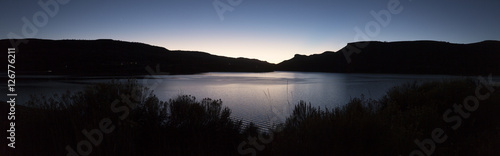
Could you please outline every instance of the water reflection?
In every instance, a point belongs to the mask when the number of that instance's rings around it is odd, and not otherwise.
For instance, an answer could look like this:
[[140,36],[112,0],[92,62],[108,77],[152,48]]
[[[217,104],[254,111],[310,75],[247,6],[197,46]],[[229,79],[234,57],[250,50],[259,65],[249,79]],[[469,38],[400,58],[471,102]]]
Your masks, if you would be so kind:
[[[139,77],[139,82],[153,90],[160,100],[167,100],[182,94],[192,95],[200,99],[208,97],[214,99],[222,99],[224,105],[231,109],[234,118],[242,119],[246,122],[254,121],[258,126],[269,126],[271,118],[276,117],[282,120],[288,116],[296,103],[300,100],[310,102],[313,106],[325,108],[333,108],[347,103],[351,97],[359,97],[362,93],[367,98],[377,99],[384,95],[387,89],[395,85],[416,80],[421,81],[440,80],[444,78],[458,78],[453,76],[435,75],[405,75],[383,74],[350,74],[328,73],[282,72],[272,72],[268,73],[209,73],[193,75],[144,76]],[[101,77],[85,78],[81,77],[77,79],[71,78],[59,78],[40,80],[32,79],[18,82],[18,102],[24,102],[29,98],[29,94],[41,94],[50,95],[54,93],[60,93],[70,90],[74,91],[82,89],[87,84],[110,81],[110,78]]]

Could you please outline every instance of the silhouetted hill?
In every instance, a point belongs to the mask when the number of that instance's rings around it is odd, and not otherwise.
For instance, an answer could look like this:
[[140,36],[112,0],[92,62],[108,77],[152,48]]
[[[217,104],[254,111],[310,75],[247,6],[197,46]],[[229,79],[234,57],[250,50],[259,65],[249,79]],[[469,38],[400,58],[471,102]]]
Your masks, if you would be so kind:
[[[19,45],[16,56],[16,72],[27,74],[57,74],[80,75],[125,75],[148,74],[146,67],[150,67],[154,72],[159,64],[161,72],[167,72],[172,74],[208,72],[257,72],[272,71],[275,65],[266,62],[253,59],[239,58],[232,58],[212,55],[204,52],[173,51],[160,47],[140,43],[119,41],[107,39],[93,40],[55,40],[27,39],[28,43]],[[11,47],[9,40],[0,40],[0,47]]]
[[[487,74],[491,73],[496,75],[500,75],[500,41],[486,41],[469,44],[456,44],[444,42],[430,41],[414,41],[392,42],[360,42],[350,43],[345,47],[337,52],[326,52],[309,56],[297,55],[293,58],[282,62],[277,65],[277,70],[292,71],[334,72],[347,73],[388,73],[411,74],[441,74],[468,75]],[[350,63],[346,57],[345,52],[351,52],[350,57]],[[354,47],[360,47],[365,45],[357,51]]]
[[[158,64],[161,72],[167,72],[173,74],[185,74],[205,72],[262,72],[278,70],[289,71],[331,72],[348,73],[387,73],[410,74],[442,74],[465,75],[491,74],[500,75],[500,41],[486,41],[469,44],[456,44],[444,42],[430,41],[375,42],[377,41],[350,43],[345,47],[337,52],[326,52],[309,56],[301,55],[295,55],[292,59],[284,61],[276,65],[254,59],[238,58],[232,58],[212,55],[204,52],[182,51],[173,51],[160,47],[140,43],[119,41],[107,39],[93,40],[57,40],[27,39],[28,43],[19,45],[16,56],[16,73],[21,74],[53,74],[76,75],[134,75],[149,74],[146,66],[155,71]],[[0,40],[0,47],[6,48],[11,47],[9,40]],[[346,58],[345,51],[352,53]]]

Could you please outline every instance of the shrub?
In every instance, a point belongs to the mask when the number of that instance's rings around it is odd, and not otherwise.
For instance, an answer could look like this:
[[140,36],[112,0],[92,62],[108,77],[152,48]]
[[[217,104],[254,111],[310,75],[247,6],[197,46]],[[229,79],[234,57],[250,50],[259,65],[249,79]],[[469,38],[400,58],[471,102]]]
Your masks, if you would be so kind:
[[[100,120],[108,117],[117,128],[111,133],[103,135],[102,144],[93,147],[92,154],[97,155],[237,155],[237,146],[249,136],[256,136],[259,132],[254,123],[250,123],[246,128],[242,130],[242,122],[231,120],[231,110],[222,106],[222,101],[206,98],[200,101],[189,95],[181,95],[168,101],[160,101],[152,92],[133,81],[121,82],[114,82],[92,85],[82,91],[47,97],[33,96],[28,103],[29,107],[18,105],[16,109],[16,133],[21,134],[16,137],[17,147],[15,153],[2,148],[7,155],[66,155],[65,146],[75,147],[79,141],[87,139],[81,131],[97,128]],[[270,129],[275,139],[259,154],[266,155],[407,155],[419,147],[413,143],[415,139],[422,140],[429,137],[434,128],[443,128],[448,137],[444,143],[436,144],[435,155],[500,155],[500,119],[500,92],[493,92],[488,99],[480,101],[480,107],[463,120],[457,131],[450,128],[454,123],[443,122],[443,113],[449,109],[454,109],[453,104],[462,103],[467,96],[475,95],[478,82],[471,80],[445,80],[440,82],[412,83],[397,86],[387,91],[386,95],[378,100],[359,98],[353,98],[344,106],[331,109],[314,107],[301,100],[286,121],[275,129]],[[125,107],[130,111],[117,111],[110,108],[114,106]],[[9,108],[4,101],[0,111],[7,112]],[[3,123],[0,128],[7,129]]]
[[276,140],[271,144],[271,149],[263,152],[267,155],[407,155],[414,150],[419,148],[414,142],[415,138],[421,140],[429,137],[434,128],[443,128],[448,137],[447,141],[441,144],[437,144],[435,155],[500,155],[500,150],[495,148],[500,146],[500,92],[494,92],[486,101],[481,101],[479,109],[474,112],[470,112],[470,117],[463,120],[462,125],[455,131],[450,128],[453,123],[446,123],[443,119],[444,112],[448,109],[454,109],[453,104],[457,103],[461,104],[468,95],[475,95],[476,87],[480,83],[466,78],[465,80],[445,80],[437,82],[411,83],[396,86],[389,90],[385,96],[378,100],[359,98],[352,98],[348,104],[331,110],[312,107],[301,100],[295,107],[292,114],[286,121],[283,131],[275,131]]
[[[30,107],[19,106],[18,131],[20,135],[16,138],[19,143],[15,155],[66,155],[66,145],[75,149],[79,141],[88,139],[82,134],[82,130],[88,130],[99,128],[100,121],[105,118],[109,118],[116,127],[111,133],[103,135],[102,143],[92,147],[91,154],[98,155],[203,155],[227,154],[236,155],[236,146],[241,139],[241,121],[233,121],[230,117],[231,111],[226,107],[222,107],[222,100],[203,99],[200,103],[194,97],[186,95],[180,96],[167,102],[160,101],[153,93],[146,88],[138,85],[137,81],[131,80],[125,82],[114,81],[90,85],[83,90],[75,93],[67,92],[61,95],[54,95],[50,97],[42,96],[33,96],[26,104]],[[113,110],[113,108],[128,108]]]

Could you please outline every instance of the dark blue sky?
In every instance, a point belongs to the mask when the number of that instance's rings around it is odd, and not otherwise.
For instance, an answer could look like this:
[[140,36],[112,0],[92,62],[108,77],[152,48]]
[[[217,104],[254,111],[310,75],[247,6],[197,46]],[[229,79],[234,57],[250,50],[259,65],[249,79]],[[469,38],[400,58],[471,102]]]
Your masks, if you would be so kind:
[[[9,38],[8,33],[21,37],[55,39],[99,39],[104,38],[148,43],[174,50],[191,50],[204,51],[214,54],[235,57],[244,57],[255,58],[275,63],[291,58],[295,54],[311,54],[326,51],[336,51],[349,42],[364,40],[393,41],[410,40],[436,40],[457,43],[470,43],[485,40],[500,40],[500,0],[438,0],[434,1],[414,0],[342,0],[175,0],[149,2],[134,0],[39,0],[46,3],[56,2],[60,9],[52,15],[39,5],[39,1],[21,0],[1,0],[1,12],[0,38]],[[35,27],[37,31],[27,31],[23,17]],[[380,14],[379,20],[369,12]],[[214,2],[222,14],[218,14]],[[51,4],[49,11],[55,9]],[[387,13],[392,17],[387,20]]]

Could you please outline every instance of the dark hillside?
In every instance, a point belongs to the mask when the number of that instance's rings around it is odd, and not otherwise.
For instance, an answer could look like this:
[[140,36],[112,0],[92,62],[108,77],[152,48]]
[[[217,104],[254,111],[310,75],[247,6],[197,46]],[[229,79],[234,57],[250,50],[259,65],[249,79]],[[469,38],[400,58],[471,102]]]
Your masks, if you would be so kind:
[[[106,39],[94,40],[52,40],[28,39],[28,43],[19,45],[16,56],[16,72],[24,74],[50,74],[85,75],[125,75],[148,74],[145,68],[149,66],[153,69],[159,64],[161,71],[175,74],[186,73],[213,72],[264,72],[273,70],[273,64],[253,59],[223,57],[201,52],[177,51],[173,51],[160,47],[140,43],[119,41]],[[0,40],[1,47],[10,47],[10,40]]]
[[[430,41],[406,41],[402,42],[362,42],[350,43],[345,47],[337,52],[326,52],[319,54],[309,56],[297,55],[293,58],[282,62],[277,65],[277,70],[298,71],[331,72],[354,73],[389,73],[412,74],[441,74],[464,75],[470,75],[487,74],[492,73],[497,75],[500,74],[500,41],[485,41],[477,43],[467,44],[456,44],[444,42]],[[343,51],[351,51],[357,45],[367,45],[363,48],[359,48],[359,52],[348,55],[351,61],[349,64]]]

